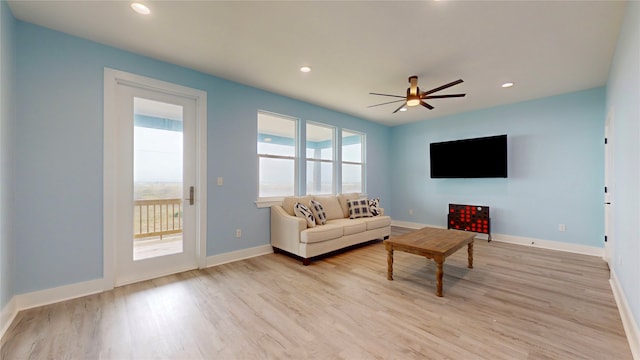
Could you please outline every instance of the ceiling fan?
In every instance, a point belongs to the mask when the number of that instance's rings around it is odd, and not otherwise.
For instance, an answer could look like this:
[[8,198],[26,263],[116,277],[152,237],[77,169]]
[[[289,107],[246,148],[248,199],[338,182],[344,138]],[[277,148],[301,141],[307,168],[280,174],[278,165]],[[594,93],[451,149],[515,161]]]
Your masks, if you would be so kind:
[[405,106],[413,107],[414,106],[421,105],[430,110],[435,108],[423,100],[428,99],[450,98],[459,97],[463,97],[467,94],[434,95],[430,95],[436,92],[443,90],[456,85],[462,83],[462,79],[457,80],[422,93],[417,85],[418,77],[414,75],[408,78],[410,86],[407,90],[406,96],[376,93],[369,93],[375,95],[402,98],[402,100],[397,100],[369,106],[367,107],[373,107],[400,102],[404,103],[393,112],[394,114]]

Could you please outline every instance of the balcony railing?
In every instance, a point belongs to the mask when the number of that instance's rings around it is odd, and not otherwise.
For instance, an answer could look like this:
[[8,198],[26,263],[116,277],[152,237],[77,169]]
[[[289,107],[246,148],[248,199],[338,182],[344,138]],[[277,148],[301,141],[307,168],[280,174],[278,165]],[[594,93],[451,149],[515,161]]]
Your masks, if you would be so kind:
[[134,239],[159,236],[161,240],[163,235],[177,234],[182,232],[182,199],[160,199],[156,200],[134,200]]

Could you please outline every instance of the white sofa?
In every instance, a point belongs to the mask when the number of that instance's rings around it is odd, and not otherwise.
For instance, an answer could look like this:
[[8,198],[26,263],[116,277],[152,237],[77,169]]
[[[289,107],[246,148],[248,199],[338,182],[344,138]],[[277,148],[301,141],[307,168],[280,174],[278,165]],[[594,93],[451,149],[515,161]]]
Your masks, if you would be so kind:
[[[280,205],[271,205],[271,243],[276,253],[282,251],[301,257],[304,265],[310,265],[311,258],[350,246],[378,239],[385,239],[390,236],[391,228],[391,220],[389,216],[385,216],[381,208],[381,215],[376,216],[352,219],[349,216],[348,200],[354,200],[362,197],[358,194],[338,194],[340,195],[286,197]],[[301,203],[308,207],[311,200],[319,201],[324,209],[327,220],[326,224],[313,227],[308,227],[306,219],[295,215],[294,210],[294,204]]]

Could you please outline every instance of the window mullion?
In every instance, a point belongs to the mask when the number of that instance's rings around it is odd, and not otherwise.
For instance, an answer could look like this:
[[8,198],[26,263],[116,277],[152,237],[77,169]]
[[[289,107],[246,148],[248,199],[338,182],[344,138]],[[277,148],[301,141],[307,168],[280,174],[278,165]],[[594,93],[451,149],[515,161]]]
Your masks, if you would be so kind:
[[287,156],[276,155],[264,154],[258,154],[259,157],[269,158],[276,159],[280,159],[293,160],[297,159],[295,157]]

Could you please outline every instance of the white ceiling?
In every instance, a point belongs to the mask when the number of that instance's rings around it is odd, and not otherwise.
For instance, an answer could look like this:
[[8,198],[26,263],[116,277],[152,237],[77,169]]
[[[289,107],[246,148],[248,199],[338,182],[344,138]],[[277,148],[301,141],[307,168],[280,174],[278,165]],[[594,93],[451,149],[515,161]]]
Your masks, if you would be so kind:
[[[626,3],[616,1],[441,1],[230,1],[145,1],[153,13],[145,17],[133,12],[126,1],[8,1],[14,16],[21,20],[151,57],[388,125],[395,125],[605,85]],[[391,115],[399,104],[366,107],[394,99],[367,94],[373,92],[405,95],[409,75],[418,75],[420,90],[425,91],[461,78],[465,82],[436,94],[467,93],[464,98],[430,100],[434,110],[417,107]],[[516,85],[508,90],[499,87],[505,81],[513,81]],[[312,66],[312,72],[305,74],[298,70],[303,65]]]

